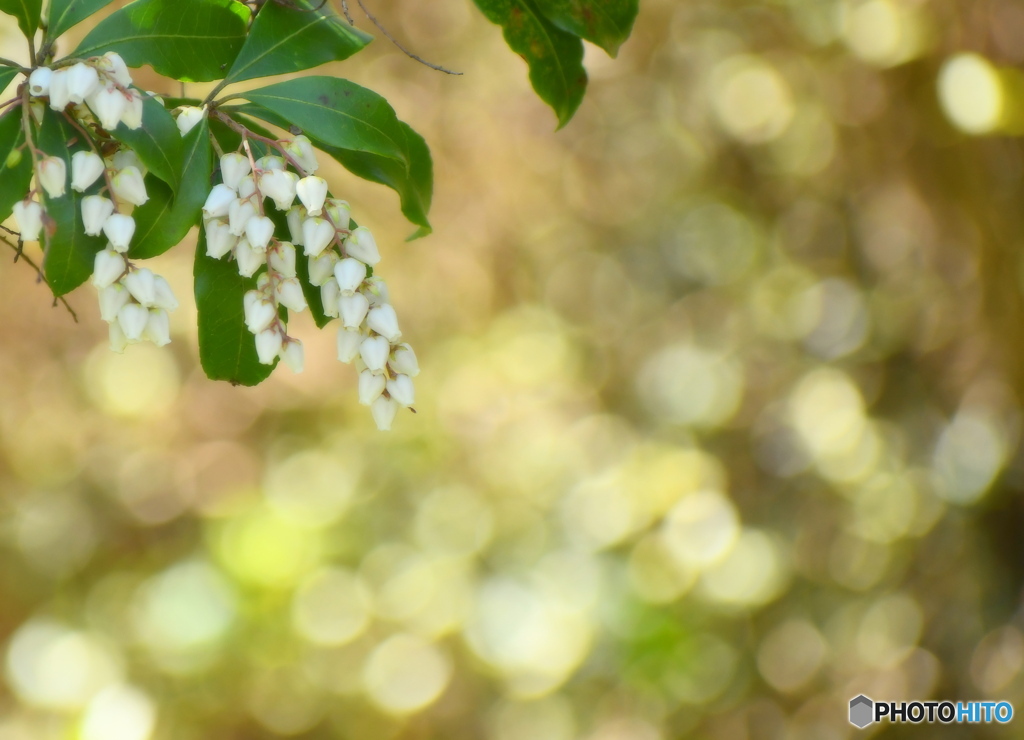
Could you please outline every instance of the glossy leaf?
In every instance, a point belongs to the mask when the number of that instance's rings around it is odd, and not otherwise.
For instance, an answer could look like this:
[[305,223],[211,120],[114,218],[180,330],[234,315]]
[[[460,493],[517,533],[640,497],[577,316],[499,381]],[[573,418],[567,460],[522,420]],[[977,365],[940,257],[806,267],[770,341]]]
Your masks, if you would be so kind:
[[501,26],[506,43],[528,63],[531,84],[539,97],[556,111],[560,127],[565,125],[573,116],[583,98],[587,83],[587,74],[582,64],[583,46],[579,37],[557,27],[540,12],[532,0],[475,0],[476,4],[489,20]]
[[600,46],[613,58],[617,55],[619,47],[628,39],[638,12],[638,0],[535,0],[537,7],[546,18],[559,28]]
[[168,184],[173,192],[177,192],[182,172],[182,138],[175,122],[171,115],[160,102],[150,96],[143,96],[143,117],[142,126],[134,130],[129,129],[122,123],[111,133],[113,137],[134,149],[145,166],[156,176]]
[[346,80],[330,77],[312,76],[288,81],[245,92],[242,96],[275,115],[277,120],[283,119],[300,128],[310,137],[323,142],[327,145],[353,151],[362,151],[407,163],[405,149],[405,134],[392,108],[383,97]]
[[20,70],[10,67],[6,67],[0,66],[0,90],[5,89],[12,80],[20,74]]
[[294,8],[274,2],[266,2],[257,15],[244,45],[226,77],[226,83],[308,69],[326,63],[345,59],[362,49],[371,41],[372,37],[355,28],[330,10],[329,3],[314,11],[308,0],[296,0]]
[[[104,238],[85,235],[80,203],[84,196],[95,193],[103,183],[102,178],[83,194],[70,189],[70,181],[64,195],[57,198],[50,198],[43,192],[42,196],[47,215],[54,222],[55,230],[46,229],[45,244],[44,273],[55,295],[64,295],[85,282],[92,273],[95,254],[104,248],[106,242]],[[70,176],[72,150],[68,145],[69,141],[81,139],[79,133],[59,114],[46,110],[42,125],[39,130],[36,143],[39,148],[48,155],[58,156],[65,160],[67,172]],[[85,149],[79,141],[74,151]]]
[[22,111],[19,105],[0,117],[0,222],[11,215],[13,206],[18,201],[24,199],[28,191],[32,175],[32,165],[30,153],[25,149],[20,150],[20,160],[17,153],[11,156],[14,151],[24,144],[24,135],[21,127],[22,119]]
[[243,300],[245,292],[256,287],[256,278],[244,278],[238,274],[235,262],[229,259],[217,260],[207,256],[205,232],[200,230],[194,265],[194,286],[197,310],[200,359],[203,370],[210,379],[227,381],[237,385],[254,386],[266,379],[277,365],[263,365],[258,362],[254,337],[245,326]]
[[245,5],[234,0],[136,0],[100,22],[86,37],[71,56],[88,57],[108,51],[118,52],[129,66],[136,67],[148,64],[161,74],[175,79],[187,81],[210,81],[222,78],[238,54],[245,40],[249,15]]
[[41,0],[0,0],[0,11],[16,18],[19,28],[26,37],[32,36],[38,27],[41,13]]
[[180,177],[181,185],[176,197],[167,184],[153,178],[146,178],[150,200],[132,213],[137,226],[129,255],[134,258],[150,258],[163,253],[180,242],[192,226],[199,222],[202,208],[211,186],[211,175],[213,167],[213,151],[210,143],[208,122],[205,118],[183,138],[183,156]]
[[49,33],[55,39],[78,23],[94,14],[110,3],[112,0],[52,0],[49,15],[50,24]]

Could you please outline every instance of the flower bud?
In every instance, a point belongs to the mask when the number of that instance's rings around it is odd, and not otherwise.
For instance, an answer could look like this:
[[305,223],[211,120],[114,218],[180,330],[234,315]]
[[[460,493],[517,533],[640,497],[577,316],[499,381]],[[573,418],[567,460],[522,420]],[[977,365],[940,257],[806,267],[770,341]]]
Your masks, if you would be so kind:
[[303,246],[303,238],[302,234],[303,228],[303,224],[306,218],[306,213],[304,208],[300,206],[294,206],[289,208],[286,215],[291,241],[295,246]]
[[235,199],[229,204],[228,215],[228,221],[231,234],[241,237],[245,232],[246,225],[251,218],[257,215],[256,207],[251,200],[245,199]]
[[388,288],[384,280],[376,276],[371,276],[365,280],[362,292],[367,295],[372,308],[390,303]]
[[409,344],[404,343],[399,345],[394,350],[389,361],[389,366],[394,372],[403,374],[413,377],[419,374],[419,369],[417,357]]
[[40,67],[33,70],[28,78],[29,92],[32,96],[38,97],[48,95],[53,72],[50,68],[44,67]]
[[268,264],[270,269],[282,277],[288,278],[292,278],[296,276],[296,253],[294,245],[286,241],[279,241],[274,248],[268,252]]
[[282,170],[286,170],[286,165],[285,161],[282,157],[274,155],[267,155],[256,160],[255,163],[257,171]]
[[221,173],[224,185],[233,190],[237,191],[240,181],[251,172],[251,165],[248,157],[239,152],[233,152],[223,155],[220,160]]
[[148,198],[142,174],[136,166],[127,166],[116,173],[112,179],[112,186],[114,194],[117,198],[133,205],[140,206],[147,202]]
[[365,364],[367,369],[374,373],[383,373],[389,354],[390,346],[387,340],[381,336],[372,336],[363,340],[360,346],[360,356]]
[[389,395],[402,407],[410,407],[414,404],[415,398],[413,382],[408,375],[398,374],[395,378],[387,380],[386,387]]
[[345,239],[345,250],[348,256],[352,257],[372,266],[377,264],[381,258],[374,238],[370,230],[365,227],[358,227]]
[[125,63],[119,54],[115,52],[107,52],[102,57],[97,60],[97,67],[118,84],[123,87],[127,87],[132,84],[132,79]]
[[284,143],[284,149],[298,164],[307,174],[313,174],[318,168],[318,164],[313,147],[308,137],[301,135],[297,135],[292,141]]
[[313,257],[319,256],[323,251],[335,239],[335,231],[333,226],[324,219],[312,217],[306,219],[303,223],[303,239],[305,255]]
[[335,266],[339,260],[338,256],[333,250],[324,252],[318,257],[308,259],[309,281],[312,286],[323,286],[334,274]]
[[55,156],[46,156],[37,165],[37,178],[39,183],[51,198],[56,198],[64,195],[66,180],[66,165],[64,160]]
[[109,216],[105,221],[103,225],[103,233],[109,240],[112,247],[117,251],[123,253],[128,251],[131,238],[134,234],[135,230],[135,224],[134,220],[131,216],[115,213]]
[[99,155],[91,151],[78,151],[72,155],[71,161],[72,165],[71,188],[79,192],[83,192],[91,186],[104,172],[105,164]]
[[[153,306],[156,300],[156,294],[155,275],[147,268],[142,268],[131,271],[122,281],[125,286],[134,298],[146,308]],[[131,339],[131,335],[126,329],[126,333]]]
[[286,365],[296,374],[303,372],[304,366],[304,354],[302,342],[293,338],[287,338],[280,352],[280,356]]
[[136,130],[142,127],[144,109],[142,96],[139,92],[132,90],[126,96],[126,107],[121,117],[121,122],[130,130]]
[[26,199],[14,204],[12,209],[20,230],[20,241],[34,241],[38,240],[42,226],[42,207],[37,201]]
[[274,231],[274,225],[272,220],[265,216],[253,216],[246,221],[245,228],[245,235],[253,248],[263,251],[266,250]]
[[110,168],[117,170],[121,170],[130,167],[134,167],[139,170],[140,174],[145,176],[148,171],[135,150],[130,148],[124,148],[116,151],[113,155],[110,162]]
[[263,250],[258,250],[254,248],[245,237],[241,237],[236,244],[233,251],[237,264],[239,274],[244,277],[252,277],[266,261],[266,252]]
[[125,271],[127,265],[122,255],[110,249],[106,249],[97,253],[94,259],[94,266],[92,282],[95,287],[102,290],[117,281]]
[[386,338],[390,342],[394,342],[401,337],[396,313],[393,307],[389,304],[383,305],[370,309],[366,320],[369,328]]
[[231,252],[237,243],[238,238],[232,234],[227,223],[221,219],[211,219],[205,223],[207,242],[207,255],[212,258],[219,259]]
[[390,431],[393,422],[398,409],[398,405],[393,399],[383,396],[375,400],[371,406],[371,413],[378,430],[383,431]]
[[320,215],[328,192],[328,183],[322,178],[315,176],[308,176],[296,182],[296,193],[311,217]]
[[171,342],[169,331],[169,317],[167,311],[160,308],[151,308],[148,313],[148,319],[143,333],[142,338],[148,340],[158,347],[164,346]]
[[114,86],[101,87],[89,96],[88,104],[103,128],[110,131],[116,128],[128,106],[128,101],[122,93]]
[[256,291],[251,290],[246,293],[243,301],[245,322],[250,333],[256,334],[270,326],[273,322],[277,315],[276,308],[270,301],[266,300]]
[[66,108],[70,101],[70,93],[68,87],[68,69],[58,69],[53,72],[50,78],[48,91],[51,109],[58,111],[62,111]]
[[228,215],[231,204],[237,200],[236,192],[225,184],[218,184],[212,188],[204,204],[203,209],[204,218],[222,218]]
[[128,340],[121,327],[119,320],[114,320],[109,325],[109,339],[110,349],[114,352],[119,354],[123,353],[128,344]]
[[326,206],[326,210],[329,217],[337,229],[348,229],[350,222],[350,206],[345,200],[329,199]]
[[250,174],[241,179],[238,185],[238,198],[248,199],[256,193],[257,189],[254,177]]
[[301,285],[296,277],[289,277],[278,282],[274,291],[277,301],[292,311],[297,312],[301,312],[308,306],[304,296]]
[[181,106],[176,121],[181,136],[184,137],[195,126],[202,121],[206,113],[206,107]]
[[343,328],[339,330],[337,337],[337,348],[338,360],[345,363],[350,363],[358,356],[360,346],[365,336],[360,331]]
[[67,82],[68,96],[71,103],[80,104],[100,88],[100,82],[98,73],[95,68],[84,63],[79,62],[69,68]]
[[348,295],[343,295],[339,300],[339,312],[343,323],[346,328],[359,328],[366,317],[369,309],[369,303],[366,297],[359,293],[351,293]]
[[260,363],[269,365],[273,363],[278,356],[282,348],[283,340],[280,332],[275,328],[270,328],[260,331],[255,338],[255,342],[258,359]]
[[366,277],[366,265],[352,258],[344,258],[337,262],[334,268],[334,274],[343,295],[350,294],[357,290]]
[[339,317],[339,307],[340,291],[337,282],[332,276],[324,282],[321,287],[321,301],[325,315],[329,317]]
[[126,288],[119,283],[112,283],[99,291],[99,303],[101,319],[109,323],[116,321],[120,309],[130,301],[130,295]]
[[290,208],[296,196],[296,184],[299,178],[295,173],[282,170],[274,170],[261,174],[259,181],[259,187],[263,195],[272,199],[279,210],[284,211]]
[[384,375],[380,374],[374,374],[368,370],[364,370],[359,373],[358,382],[358,395],[359,403],[363,405],[369,406],[384,392],[386,385],[386,379]]
[[118,315],[118,323],[126,338],[129,343],[136,342],[141,339],[149,320],[149,310],[145,307],[137,303],[128,303],[119,310]]
[[155,275],[154,280],[154,299],[153,303],[154,307],[170,312],[175,310],[179,307],[179,303],[168,281],[162,275]]

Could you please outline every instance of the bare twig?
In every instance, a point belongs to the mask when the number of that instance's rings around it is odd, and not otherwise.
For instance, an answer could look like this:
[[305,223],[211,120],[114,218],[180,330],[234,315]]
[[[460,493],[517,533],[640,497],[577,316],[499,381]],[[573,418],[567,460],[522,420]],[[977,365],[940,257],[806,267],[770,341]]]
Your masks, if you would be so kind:
[[[14,262],[23,261],[36,271],[38,282],[49,285],[42,270],[31,258],[26,255],[21,247],[12,243],[5,237],[0,234],[0,240],[12,249],[15,253]],[[78,318],[76,313],[71,307],[63,296],[54,296],[53,306],[57,306],[58,302],[62,303],[77,324]],[[13,233],[8,228],[3,230]]]
[[[451,70],[427,61],[407,49],[391,35],[391,34],[366,7],[362,0],[357,0],[358,5],[363,11],[367,17],[396,47],[409,57],[432,69],[451,75],[461,75],[464,73]],[[351,22],[345,2],[346,1],[342,0],[342,6],[345,11],[346,18]]]
[[355,26],[354,21],[351,16],[348,7],[347,0],[341,0],[341,5],[343,13],[350,25]]

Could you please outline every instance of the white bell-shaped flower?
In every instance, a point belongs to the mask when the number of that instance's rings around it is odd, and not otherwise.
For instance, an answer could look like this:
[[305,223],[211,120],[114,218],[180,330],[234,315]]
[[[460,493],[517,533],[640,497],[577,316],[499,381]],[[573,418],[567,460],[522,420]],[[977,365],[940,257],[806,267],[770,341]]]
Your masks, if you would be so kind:
[[269,268],[280,276],[286,278],[292,278],[296,276],[296,250],[292,243],[285,241],[279,241],[268,253],[268,262]]
[[114,203],[106,197],[98,195],[90,195],[82,198],[81,207],[84,229],[85,234],[92,236],[97,236],[102,232],[105,221],[114,213]]
[[258,250],[253,247],[245,237],[241,237],[236,244],[233,251],[237,264],[239,274],[244,277],[252,277],[266,261],[266,252],[263,250]]
[[420,372],[417,357],[410,345],[406,343],[402,343],[394,349],[388,363],[390,368],[397,373],[405,374],[411,377],[416,377]]
[[337,229],[348,229],[351,220],[350,215],[350,206],[346,201],[335,199],[328,199],[326,206],[326,213]]
[[257,171],[282,170],[286,169],[286,162],[282,157],[275,155],[267,155],[260,158],[255,161]]
[[109,342],[111,351],[119,354],[123,353],[129,343],[126,337],[118,319],[114,319],[109,325],[108,336],[109,334]]
[[123,283],[135,300],[147,308],[153,306],[156,300],[156,283],[154,273],[147,268],[140,268],[132,271],[123,279]]
[[128,342],[130,343],[140,341],[148,323],[149,317],[149,310],[145,307],[137,303],[128,303],[119,310],[117,322],[120,326]]
[[78,151],[73,154],[71,160],[71,188],[79,192],[84,192],[104,173],[105,165],[101,157],[93,151]]
[[262,250],[266,250],[274,231],[274,225],[272,220],[265,216],[253,216],[246,221],[245,228],[245,236],[248,240],[254,249]]
[[108,322],[116,321],[120,309],[130,301],[130,295],[126,288],[119,283],[116,282],[108,285],[99,291],[99,305],[101,319]]
[[262,330],[255,337],[255,342],[258,359],[260,363],[269,365],[273,363],[278,356],[282,348],[283,343],[283,339],[279,330],[275,327]]
[[297,246],[303,246],[303,224],[306,218],[306,214],[305,209],[301,206],[294,206],[289,208],[286,215],[290,236],[291,242]]
[[253,197],[257,193],[257,188],[254,176],[250,174],[241,179],[238,185],[238,197],[243,199],[248,198],[253,198],[254,205],[256,201]]
[[345,250],[348,256],[352,257],[372,266],[377,264],[381,258],[373,234],[365,227],[358,227],[345,239]]
[[142,127],[143,119],[144,107],[142,95],[137,91],[131,90],[126,96],[126,106],[121,118],[121,122],[130,130],[136,130]]
[[123,253],[128,251],[131,239],[135,231],[135,223],[132,217],[124,214],[114,213],[109,216],[105,221],[103,225],[103,232],[110,242],[111,246],[117,251]]
[[262,296],[258,291],[251,290],[246,292],[243,299],[244,313],[244,319],[247,327],[251,333],[255,334],[265,329],[271,325],[277,315],[276,307]]
[[251,164],[249,158],[245,155],[239,152],[233,152],[223,155],[220,159],[220,165],[223,184],[234,191],[238,189],[239,184],[243,178],[247,176],[251,171]]
[[315,217],[305,219],[303,223],[303,240],[305,255],[313,257],[319,256],[335,238],[335,229],[327,220]]
[[349,295],[358,289],[366,277],[366,264],[352,258],[345,258],[338,261],[334,268],[334,274],[343,295]]
[[144,205],[148,200],[148,196],[141,171],[136,166],[127,166],[116,173],[112,179],[112,187],[116,198],[136,206]]
[[123,115],[128,106],[128,100],[115,86],[111,85],[96,90],[88,99],[88,104],[103,128],[110,131],[116,128],[120,122]]
[[398,409],[397,403],[391,398],[385,396],[381,396],[371,404],[371,413],[378,430],[383,431],[390,431]]
[[339,307],[340,291],[336,281],[333,277],[329,277],[321,286],[321,302],[325,315],[329,317],[339,317]]
[[373,276],[366,279],[362,291],[369,299],[372,307],[381,306],[390,303],[389,291],[384,280],[377,276]]
[[110,249],[106,249],[97,253],[94,259],[92,282],[96,288],[101,290],[112,284],[119,279],[126,269],[126,264],[123,256],[119,253]]
[[279,354],[283,362],[296,374],[302,373],[304,369],[304,352],[302,342],[296,339],[289,337],[284,342]]
[[299,177],[293,172],[281,170],[273,170],[261,174],[259,181],[259,188],[263,195],[272,199],[279,210],[284,211],[291,207],[296,197],[296,185]]
[[359,373],[358,382],[358,395],[359,403],[363,405],[369,406],[384,392],[386,385],[386,379],[384,375],[380,374],[374,374],[368,370],[364,370]]
[[92,66],[79,62],[70,67],[68,71],[67,85],[69,101],[76,104],[82,103],[100,88],[101,84],[97,70]]
[[202,121],[206,113],[206,107],[180,106],[176,122],[181,136],[185,136],[193,128]]
[[171,342],[170,333],[169,315],[166,310],[159,308],[150,308],[149,314],[142,338],[151,342],[159,348]]
[[33,70],[28,77],[29,94],[35,97],[45,96],[49,94],[51,81],[53,72],[50,68],[44,67],[40,67]]
[[399,329],[397,315],[393,307],[389,303],[370,309],[366,319],[368,326],[374,331],[386,338],[389,342],[394,343],[401,337],[401,332]]
[[208,195],[203,207],[204,218],[222,218],[227,216],[231,205],[237,198],[235,191],[225,184],[218,184],[213,187]]
[[110,159],[109,167],[115,170],[121,170],[130,167],[135,167],[144,177],[148,172],[148,170],[135,150],[130,148],[124,148],[116,151]]
[[389,395],[402,407],[410,407],[414,404],[415,400],[414,386],[412,380],[408,375],[398,374],[393,378],[387,380],[386,387]]
[[375,373],[383,373],[390,351],[390,346],[387,340],[381,336],[370,336],[363,340],[360,346],[360,356],[365,364],[367,369]]
[[369,303],[365,296],[359,293],[350,293],[347,295],[342,295],[339,300],[339,312],[343,323],[346,328],[359,328],[366,317],[369,310]]
[[179,303],[168,281],[162,275],[155,275],[154,280],[154,297],[153,306],[170,312],[175,310],[179,307]]
[[325,179],[315,176],[307,176],[298,181],[296,185],[296,193],[309,215],[314,216],[320,215],[328,192],[328,184]]
[[66,108],[70,101],[70,95],[68,87],[68,69],[62,69],[54,70],[49,82],[49,104],[51,108],[56,111],[62,111]]
[[206,252],[209,257],[219,259],[231,252],[237,243],[239,237],[233,235],[227,222],[222,219],[211,219],[205,223],[207,245]]
[[298,135],[291,141],[284,144],[284,148],[286,151],[307,174],[313,174],[318,168],[318,164],[314,149],[310,140],[305,135]]
[[245,232],[246,225],[250,219],[257,215],[256,206],[250,199],[234,199],[229,205],[228,214],[228,220],[230,231],[233,235],[241,237]]
[[56,198],[64,195],[66,187],[66,164],[64,160],[55,156],[46,156],[37,163],[36,173],[38,182],[51,198]]
[[121,56],[115,52],[107,52],[102,57],[97,60],[97,67],[117,83],[123,87],[127,87],[132,84],[132,79],[129,71]]
[[365,336],[360,332],[361,331],[343,328],[339,330],[337,337],[337,348],[338,360],[345,363],[351,363],[359,354],[360,346]]
[[309,281],[311,285],[320,287],[329,279],[334,276],[335,266],[339,260],[337,253],[332,250],[323,252],[320,256],[308,259]]
[[43,209],[37,201],[27,199],[14,203],[12,210],[20,230],[20,240],[25,241],[38,241],[42,227],[42,219]]
[[278,281],[274,289],[275,297],[280,304],[295,312],[301,312],[308,306],[300,283],[296,277],[290,277],[282,280]]

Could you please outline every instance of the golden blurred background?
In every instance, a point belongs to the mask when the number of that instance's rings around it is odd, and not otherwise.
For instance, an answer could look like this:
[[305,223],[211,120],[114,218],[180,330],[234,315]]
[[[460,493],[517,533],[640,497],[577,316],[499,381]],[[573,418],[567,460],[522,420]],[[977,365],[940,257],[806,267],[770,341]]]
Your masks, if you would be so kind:
[[[182,299],[169,348],[110,353],[91,287],[72,294],[77,326],[24,264],[0,263],[0,632],[5,680],[0,690],[0,740],[165,740],[293,737],[365,740],[840,740],[860,733],[846,721],[849,698],[1024,701],[1024,515],[1019,396],[1024,384],[1024,156],[1024,6],[1014,0],[644,0],[633,36],[615,61],[588,47],[589,95],[565,130],[529,89],[525,66],[469,2],[393,0],[369,6],[397,37],[423,57],[466,74],[452,78],[414,63],[384,39],[330,71],[382,93],[432,147],[436,177],[433,236],[409,244],[394,194],[334,168],[327,177],[382,246],[381,270],[421,364],[416,415],[402,413],[391,434],[378,433],[357,400],[352,369],[334,361],[334,335],[296,317],[308,360],[303,375],[281,370],[256,390],[208,382],[198,366],[191,284],[193,239],[154,262]],[[1014,726],[874,726],[879,737],[1016,737]],[[0,35],[1,56],[23,55],[13,22]],[[139,86],[174,94],[179,86],[139,71]]]

